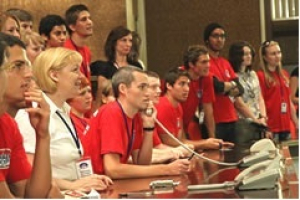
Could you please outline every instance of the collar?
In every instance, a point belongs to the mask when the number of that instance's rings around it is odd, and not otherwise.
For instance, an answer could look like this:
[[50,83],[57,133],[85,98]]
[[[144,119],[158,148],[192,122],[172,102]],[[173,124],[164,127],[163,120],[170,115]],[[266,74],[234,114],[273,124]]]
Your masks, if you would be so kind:
[[43,92],[43,97],[44,97],[46,102],[47,102],[50,107],[50,113],[51,115],[55,113],[57,111],[61,113],[64,113],[68,115],[70,114],[71,107],[65,102],[64,103],[62,107],[62,108],[57,107],[55,103],[44,93]]

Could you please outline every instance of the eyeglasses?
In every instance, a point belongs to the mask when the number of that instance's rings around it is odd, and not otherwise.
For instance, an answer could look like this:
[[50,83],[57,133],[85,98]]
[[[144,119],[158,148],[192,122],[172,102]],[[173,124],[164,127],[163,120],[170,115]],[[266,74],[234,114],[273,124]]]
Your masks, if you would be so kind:
[[7,65],[6,63],[4,68],[7,70],[11,70],[16,69],[19,71],[22,71],[26,69],[28,67],[30,68],[31,65],[28,62],[24,61],[18,61],[10,63],[8,61]]
[[225,39],[226,37],[226,35],[224,34],[214,34],[210,35],[212,38],[216,39],[220,38],[221,39]]

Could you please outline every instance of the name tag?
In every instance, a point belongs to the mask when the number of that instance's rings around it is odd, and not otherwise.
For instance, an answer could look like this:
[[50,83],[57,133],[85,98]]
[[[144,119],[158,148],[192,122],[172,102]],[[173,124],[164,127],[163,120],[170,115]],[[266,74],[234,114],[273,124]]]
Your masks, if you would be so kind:
[[202,124],[203,124],[204,120],[204,113],[202,110],[199,114],[199,123]]
[[283,102],[281,104],[281,113],[286,113],[287,111],[287,103]]
[[86,158],[83,158],[76,162],[76,168],[78,179],[88,176],[92,175],[93,174],[92,163],[91,165],[91,160],[92,159],[84,157]]
[[10,165],[11,150],[9,149],[0,149],[0,169],[8,169]]

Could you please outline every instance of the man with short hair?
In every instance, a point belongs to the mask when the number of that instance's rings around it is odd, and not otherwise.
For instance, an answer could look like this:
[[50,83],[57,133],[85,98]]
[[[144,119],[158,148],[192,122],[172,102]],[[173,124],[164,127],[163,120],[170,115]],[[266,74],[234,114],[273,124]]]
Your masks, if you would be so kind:
[[60,16],[58,15],[47,15],[41,19],[39,26],[39,34],[44,38],[45,42],[45,48],[58,47],[63,47],[65,43],[67,35],[67,32],[65,20]]
[[[40,90],[35,88],[29,89],[29,81],[32,75],[25,50],[25,45],[16,37],[0,33],[0,43],[4,43],[8,45],[6,56],[5,71],[7,75],[7,84],[9,87],[4,94],[4,100],[1,104],[0,125],[0,192],[0,198],[11,198],[15,197],[22,198],[47,198],[51,197],[58,198],[62,197],[58,189],[51,184],[52,175],[51,171],[50,150],[50,137],[48,129],[49,123],[50,110],[49,106],[45,101]],[[29,107],[26,110],[29,114],[31,124],[34,128],[36,132],[36,153],[33,166],[31,167],[27,159],[23,145],[21,134],[15,121],[10,115],[15,115],[17,108],[26,107],[26,102],[31,104],[33,101],[38,105],[35,108]]]
[[[113,179],[135,178],[142,177],[147,177],[163,175],[173,175],[184,174],[188,172],[190,162],[186,159],[180,159],[166,165],[161,164],[157,165],[150,165],[153,145],[154,118],[156,117],[156,112],[152,104],[149,100],[149,86],[147,74],[138,68],[130,67],[121,67],[114,75],[112,79],[112,85],[116,101],[107,104],[100,108],[96,116],[91,119],[91,124],[86,136],[88,141],[86,145],[89,149],[85,149],[88,155],[91,155],[93,167],[96,173],[104,173]],[[155,111],[149,115],[144,112],[148,107]],[[133,164],[127,164],[128,159],[131,154]]]
[[93,33],[93,21],[91,20],[91,16],[87,6],[86,6],[82,4],[76,4],[78,5],[73,5],[66,11],[65,16],[67,27],[70,37],[71,38],[67,39],[64,46],[67,48],[74,50],[80,53],[83,58],[83,59],[80,70],[90,81],[90,70],[91,54],[90,50],[86,45],[86,41]]
[[239,95],[242,95],[244,90],[230,64],[226,59],[219,55],[222,50],[223,50],[225,43],[226,36],[224,28],[220,24],[216,23],[212,23],[207,25],[204,31],[204,41],[209,51],[210,59],[210,71],[214,77],[214,88],[216,95],[216,100],[213,105],[214,117],[216,124],[216,137],[227,141],[236,142],[236,136],[238,133],[236,123],[238,119],[235,109],[237,109],[246,118],[250,118],[255,121],[258,122],[253,114],[243,101]]
[[21,33],[24,32],[32,32],[33,26],[33,18],[31,14],[27,11],[22,9],[15,8],[11,8],[6,11],[6,13],[8,13],[17,17],[20,22]]
[[[165,83],[165,95],[160,98],[159,102],[156,107],[157,109],[157,119],[165,126],[167,130],[184,143],[193,145],[195,149],[218,149],[222,147],[232,147],[234,144],[218,139],[212,138],[200,140],[190,140],[186,139],[184,135],[183,124],[183,113],[181,103],[187,100],[189,92],[190,76],[188,72],[184,69],[180,67],[175,67],[177,68],[172,69],[166,74],[164,79]],[[165,130],[158,126],[157,131],[163,143],[170,146],[178,146],[179,144],[165,132]]]
[[[183,111],[183,126],[185,133],[187,133],[190,139],[206,139],[210,137],[213,138],[215,137],[215,123],[213,113],[213,103],[215,100],[215,96],[213,86],[213,78],[209,71],[210,65],[209,61],[210,61],[208,50],[205,46],[199,45],[190,45],[184,54],[183,58],[184,68],[188,73],[190,77],[189,93],[187,100],[181,103]],[[196,124],[196,130],[199,129],[193,133],[193,124]],[[194,112],[198,112],[198,116],[196,117]],[[200,127],[198,126],[200,121]]]
[[[156,128],[153,133],[153,148],[152,159],[152,163],[163,163],[169,160],[174,160],[176,159],[188,157],[191,153],[185,149],[181,146],[175,147],[177,148],[171,147],[162,143],[157,132]],[[154,105],[158,104],[161,93],[161,86],[160,79],[157,73],[156,73],[152,71],[146,71],[148,77],[149,87],[149,95],[150,101],[152,101]],[[188,146],[193,149],[192,145]]]

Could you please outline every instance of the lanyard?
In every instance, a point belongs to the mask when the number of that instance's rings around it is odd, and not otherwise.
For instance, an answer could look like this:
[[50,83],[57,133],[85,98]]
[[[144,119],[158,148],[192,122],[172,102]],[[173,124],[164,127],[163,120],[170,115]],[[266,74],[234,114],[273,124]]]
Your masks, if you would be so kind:
[[77,132],[73,122],[71,118],[70,119],[75,131],[75,135],[72,131],[70,127],[66,121],[58,111],[56,111],[56,113],[65,125],[69,131],[75,143],[78,150],[79,155],[81,156],[82,154],[80,147],[80,144]]
[[198,93],[199,97],[198,95],[199,101],[199,110],[203,110],[202,109],[203,102],[202,104],[203,98],[203,87],[202,89],[203,85],[203,77],[199,77],[199,92],[198,90],[199,95]]
[[135,137],[134,124],[134,120],[133,118],[132,123],[131,138],[130,135],[127,119],[126,115],[121,105],[118,100],[116,100],[118,104],[118,105],[121,109],[123,117],[123,119],[125,123],[127,131],[128,141],[129,141],[127,149],[127,156],[129,156],[129,154],[132,148],[134,139]]
[[276,73],[275,73],[278,79],[279,83],[280,92],[282,101],[284,100],[284,87],[283,89],[284,85],[281,84],[281,77]]

